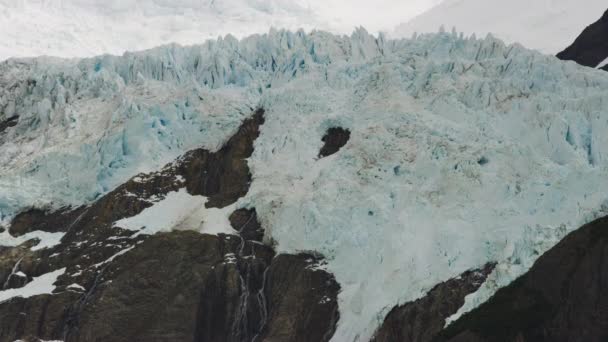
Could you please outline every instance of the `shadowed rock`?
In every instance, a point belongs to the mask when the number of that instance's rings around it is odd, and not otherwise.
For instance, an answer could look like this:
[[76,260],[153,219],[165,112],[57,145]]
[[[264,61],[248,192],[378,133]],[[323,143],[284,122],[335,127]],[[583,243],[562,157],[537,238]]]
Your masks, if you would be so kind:
[[437,285],[423,297],[415,301],[393,308],[386,317],[382,325],[376,332],[372,341],[379,342],[429,342],[443,329],[447,318],[456,313],[463,304],[467,295],[476,291],[481,285],[494,268],[495,264],[489,264],[478,270],[467,271],[458,277]]
[[67,207],[53,212],[36,208],[33,208],[23,211],[16,216],[11,223],[9,231],[13,236],[19,236],[36,230],[40,230],[48,232],[52,232],[67,231],[72,223],[74,223],[81,214],[85,211],[86,207],[83,206],[75,209]]
[[563,60],[571,60],[585,66],[593,67],[597,66],[608,57],[608,12],[607,10],[599,20],[585,28],[572,44],[563,51],[557,54],[557,57]]
[[232,227],[239,232],[242,237],[247,240],[252,240],[262,242],[264,235],[264,231],[257,219],[257,214],[255,209],[238,209],[230,215],[229,219]]
[[554,247],[539,258],[532,268],[524,275],[508,286],[500,290],[487,302],[450,325],[435,341],[465,341],[546,342],[575,341],[598,342],[608,340],[608,298],[605,294],[608,284],[608,258],[608,218],[604,217],[586,225],[570,234]]

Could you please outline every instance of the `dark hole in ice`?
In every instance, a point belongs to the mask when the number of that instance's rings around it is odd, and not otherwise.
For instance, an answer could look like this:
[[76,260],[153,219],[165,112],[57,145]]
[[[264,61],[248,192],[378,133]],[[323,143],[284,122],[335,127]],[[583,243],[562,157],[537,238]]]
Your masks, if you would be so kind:
[[324,144],[319,153],[319,157],[322,158],[334,154],[340,150],[348,141],[350,137],[350,131],[346,129],[339,127],[333,127],[328,129],[322,140]]

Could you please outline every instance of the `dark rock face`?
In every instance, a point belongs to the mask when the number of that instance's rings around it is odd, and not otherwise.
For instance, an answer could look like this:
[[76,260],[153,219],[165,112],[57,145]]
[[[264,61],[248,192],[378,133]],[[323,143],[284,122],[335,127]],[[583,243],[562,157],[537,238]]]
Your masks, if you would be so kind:
[[238,209],[233,212],[229,218],[232,227],[239,232],[239,233],[244,239],[262,242],[264,235],[264,230],[259,223],[257,219],[257,214],[255,209]]
[[[227,256],[234,255],[239,247],[239,239],[235,236],[210,236],[187,231],[180,231],[151,237],[122,257],[119,262],[109,264],[95,290],[74,306],[69,316],[74,318],[65,337],[67,341],[191,341],[201,326],[206,326],[205,332],[215,333],[217,340],[229,341],[233,331],[231,324],[237,311],[242,290],[237,263]],[[209,341],[214,340],[199,337],[196,341]]]
[[557,54],[557,57],[563,60],[571,60],[585,66],[594,67],[598,66],[602,61],[608,58],[608,34],[608,10],[598,21],[592,24],[585,29],[570,46],[563,51]]
[[331,127],[327,132],[322,139],[324,144],[319,153],[319,157],[322,158],[334,154],[340,150],[348,141],[350,137],[350,131],[346,129],[339,127]]
[[438,337],[435,341],[506,341],[521,342],[554,341],[576,341],[596,342],[608,340],[608,297],[604,295],[608,285],[608,258],[608,218],[604,217],[584,226],[570,234],[557,245],[539,258],[530,271],[508,286],[500,290],[488,301],[475,310],[465,315],[451,325]]
[[[3,289],[23,287],[35,277],[63,268],[67,269],[55,283],[56,289],[52,295],[41,295],[28,298],[13,298],[0,304],[0,341],[26,340],[107,341],[260,341],[280,330],[297,341],[324,341],[333,335],[337,318],[337,295],[339,287],[332,275],[311,267],[316,261],[304,256],[276,257],[273,249],[263,243],[264,231],[257,219],[256,209],[238,209],[229,218],[238,235],[204,235],[191,231],[178,231],[150,236],[141,235],[113,226],[117,220],[135,215],[154,204],[154,198],[163,198],[167,193],[184,188],[190,193],[208,196],[207,207],[223,207],[234,202],[248,191],[251,178],[246,160],[253,151],[253,144],[264,121],[262,110],[257,110],[251,118],[245,120],[238,131],[218,152],[195,149],[157,172],[138,175],[89,206],[74,209],[66,208],[53,212],[37,209],[26,210],[15,218],[8,230],[15,235],[38,230],[66,232],[59,246],[35,251],[29,249],[38,242],[31,240],[17,247],[0,247],[0,283]],[[276,304],[287,300],[300,308],[295,311]],[[294,321],[289,328],[279,327],[284,316]],[[283,277],[284,270],[289,270],[290,277]]]
[[45,340],[52,340],[61,339],[66,307],[78,299],[79,295],[78,293],[68,291],[52,295],[42,295],[25,299],[23,298],[15,298],[11,300],[0,304],[0,341],[15,341],[19,339],[30,341],[38,341],[39,337]]
[[289,255],[283,254],[274,258],[266,276],[264,292],[268,302],[268,319],[260,338],[255,341],[292,341],[296,342],[315,341],[327,341],[333,336],[339,316],[337,298],[340,288],[332,275],[315,268],[323,261],[319,258],[309,254]]
[[436,286],[426,295],[418,300],[395,307],[389,312],[382,325],[375,334],[372,340],[376,342],[430,342],[443,330],[446,319],[455,313],[464,303],[466,295],[475,292],[481,285],[494,268],[495,264],[489,264],[478,270],[467,271],[457,278],[449,280]]
[[18,116],[13,116],[13,117],[5,119],[6,120],[0,121],[0,134],[4,133],[4,131],[10,127],[13,127],[17,124],[18,120]]
[[22,212],[15,217],[11,223],[9,231],[13,236],[19,236],[36,230],[40,230],[50,232],[57,232],[63,229],[65,230],[85,211],[86,207],[81,207],[74,209],[68,207],[60,209],[55,213],[52,214],[48,211],[36,208],[32,208]]

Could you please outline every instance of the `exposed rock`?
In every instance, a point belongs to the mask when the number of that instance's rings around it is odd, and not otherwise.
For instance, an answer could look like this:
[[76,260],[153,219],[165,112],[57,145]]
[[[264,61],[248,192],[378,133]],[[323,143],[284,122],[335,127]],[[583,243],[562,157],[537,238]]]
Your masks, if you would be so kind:
[[36,230],[40,230],[50,232],[66,231],[86,209],[86,207],[80,207],[75,209],[67,207],[59,210],[53,213],[47,210],[32,208],[19,213],[12,221],[9,231],[13,236],[19,236]]
[[[239,244],[238,238],[227,236],[220,237],[204,235],[189,231],[175,232],[152,236],[141,244],[115,262],[109,264],[100,276],[94,289],[72,307],[68,328],[64,339],[70,341],[191,341],[197,328],[200,298],[212,292],[223,291],[233,295],[226,298],[216,297],[227,313],[234,313],[233,304],[238,301],[239,287],[237,264],[229,262],[225,255],[236,253]],[[222,276],[227,281],[216,284],[211,280]],[[220,325],[211,330],[221,330]]]
[[563,51],[557,54],[557,57],[563,60],[571,60],[585,66],[593,67],[597,66],[608,57],[608,33],[608,11],[606,11],[600,19],[587,27],[583,31],[570,46]]
[[192,231],[176,231],[154,235],[137,235],[113,225],[117,220],[137,214],[171,192],[185,187],[191,194],[208,196],[207,206],[221,207],[233,203],[248,191],[251,178],[246,160],[253,152],[253,143],[263,122],[263,110],[258,110],[219,151],[214,153],[200,149],[192,151],[157,172],[138,175],[87,207],[49,211],[34,209],[27,210],[14,219],[9,231],[18,235],[37,230],[66,232],[59,246],[35,251],[30,250],[38,242],[31,240],[17,247],[0,248],[0,281],[8,287],[20,288],[34,277],[62,268],[67,271],[55,281],[55,294],[11,299],[0,304],[0,341],[26,340],[103,341],[283,341],[281,335],[295,341],[326,341],[333,333],[337,319],[337,295],[339,286],[327,271],[313,269],[317,258],[303,255],[275,257],[274,249],[262,243],[264,231],[257,219],[256,209],[237,209],[229,219],[240,235],[205,235]]
[[[246,160],[253,153],[253,143],[259,135],[259,128],[264,122],[264,110],[258,109],[250,119],[245,120],[237,132],[218,152],[210,154],[207,164],[199,163],[206,158],[199,157],[192,160],[192,156],[188,155],[184,158],[184,164],[188,166],[182,168],[182,174],[186,179],[186,185],[189,192],[194,195],[203,195],[209,197],[209,201],[205,206],[210,207],[223,207],[232,203],[247,193],[251,180],[251,175]],[[194,154],[200,153],[198,149]]]
[[423,297],[413,302],[394,307],[387,316],[372,340],[376,342],[429,342],[444,328],[445,320],[456,312],[463,304],[467,295],[477,290],[494,268],[495,264],[489,264],[478,270],[467,271],[458,277],[437,285]]
[[350,131],[346,129],[339,127],[333,127],[328,129],[322,140],[324,143],[319,153],[319,157],[322,158],[334,154],[340,150],[348,141],[350,137]]
[[252,240],[262,242],[264,235],[264,231],[257,219],[257,214],[255,209],[239,209],[232,213],[229,219],[233,228],[238,231],[243,238],[247,240]]
[[0,121],[0,134],[4,133],[4,131],[10,127],[15,127],[18,122],[18,116],[13,116],[13,117],[5,119],[6,120]]
[[339,317],[337,298],[340,287],[331,274],[317,268],[321,260],[312,255],[304,254],[295,255],[281,254],[273,260],[267,275],[264,290],[268,303],[268,317],[266,325],[258,341],[291,341],[296,342],[303,341],[327,341],[333,336]]
[[12,272],[7,278],[2,287],[2,290],[20,288],[26,285],[28,281],[27,275],[25,273],[21,272]]
[[571,233],[558,244],[539,258],[532,268],[524,275],[508,286],[498,291],[490,300],[471,312],[464,315],[445,330],[436,341],[500,341],[527,342],[550,341],[576,341],[596,342],[608,340],[608,297],[604,295],[608,284],[608,263],[606,257],[608,253],[608,218],[604,217],[586,225]]
[[63,292],[63,293],[51,295],[43,295],[27,298],[15,298],[11,300],[0,304],[0,341],[15,341],[21,339],[28,341],[49,340],[60,340],[62,336],[62,332],[64,323],[64,317],[66,310],[72,302],[76,301],[79,295],[73,292]]

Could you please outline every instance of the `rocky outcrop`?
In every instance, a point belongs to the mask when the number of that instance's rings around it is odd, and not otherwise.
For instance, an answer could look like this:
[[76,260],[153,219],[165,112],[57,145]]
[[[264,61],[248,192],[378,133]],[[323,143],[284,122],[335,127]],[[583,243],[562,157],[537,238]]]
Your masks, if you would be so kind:
[[374,335],[373,342],[431,342],[443,329],[447,318],[456,313],[463,304],[467,295],[476,291],[481,285],[494,268],[495,264],[489,264],[480,269],[468,271],[458,277],[437,285],[423,297],[415,301],[394,307],[389,313],[381,326]]
[[20,213],[13,219],[9,230],[12,235],[19,236],[36,230],[40,230],[48,232],[57,232],[63,230],[68,230],[71,224],[77,221],[78,217],[83,214],[86,209],[84,206],[75,209],[68,207],[62,208],[53,212],[37,208],[31,208]]
[[[240,264],[235,256],[240,248],[239,239],[235,236],[224,235],[218,236],[203,235],[188,231],[181,231],[154,236],[146,240],[118,261],[110,264],[99,279],[95,290],[85,296],[70,309],[68,327],[65,337],[67,341],[244,341],[245,331],[239,330],[233,323],[237,320],[243,287],[240,275]],[[264,259],[272,256],[272,250],[263,246],[250,257]]]
[[608,37],[608,11],[606,11],[600,19],[586,28],[576,39],[572,44],[563,51],[557,54],[557,57],[563,60],[571,60],[585,66],[596,67],[608,57],[608,40],[605,38]]
[[0,121],[0,134],[4,133],[4,131],[11,127],[12,127],[16,126],[19,117],[17,116],[13,116],[13,117],[5,119],[6,120]]
[[[332,337],[339,317],[337,297],[340,288],[331,274],[317,268],[323,263],[319,257],[308,254],[290,255],[285,254],[275,257],[268,271],[264,290],[268,303],[268,321],[258,341],[292,341],[296,342],[313,341],[327,341]],[[308,327],[317,327],[312,330]]]
[[348,141],[350,137],[350,131],[346,129],[339,127],[333,127],[328,129],[322,140],[324,144],[320,150],[319,154],[319,158],[321,158],[334,154],[340,150]]
[[608,218],[604,217],[586,225],[570,234],[554,247],[539,258],[532,268],[524,275],[508,286],[500,290],[488,301],[475,310],[463,316],[444,331],[433,341],[499,341],[503,342],[576,341],[596,342],[608,340],[608,299],[605,295],[605,291],[608,286],[608,259]]
[[191,194],[208,196],[206,206],[220,208],[233,203],[248,191],[251,178],[246,160],[253,151],[253,144],[264,121],[263,110],[257,110],[219,151],[193,150],[157,172],[138,175],[89,206],[49,211],[34,208],[24,211],[13,220],[8,232],[18,236],[33,231],[66,232],[60,244],[51,248],[31,250],[38,242],[32,239],[18,247],[0,247],[0,282],[4,289],[22,287],[40,275],[64,268],[65,272],[56,280],[54,293],[26,298],[14,297],[0,304],[0,341],[28,340],[103,341],[284,341],[283,337],[298,341],[325,341],[333,335],[337,318],[337,295],[339,287],[332,275],[315,267],[322,259],[306,255],[275,255],[273,247],[263,244],[264,230],[258,221],[255,209],[237,209],[230,217],[236,235],[206,235],[191,231],[174,231],[150,236],[134,234],[114,225],[117,220],[138,214],[169,193],[184,188]]

